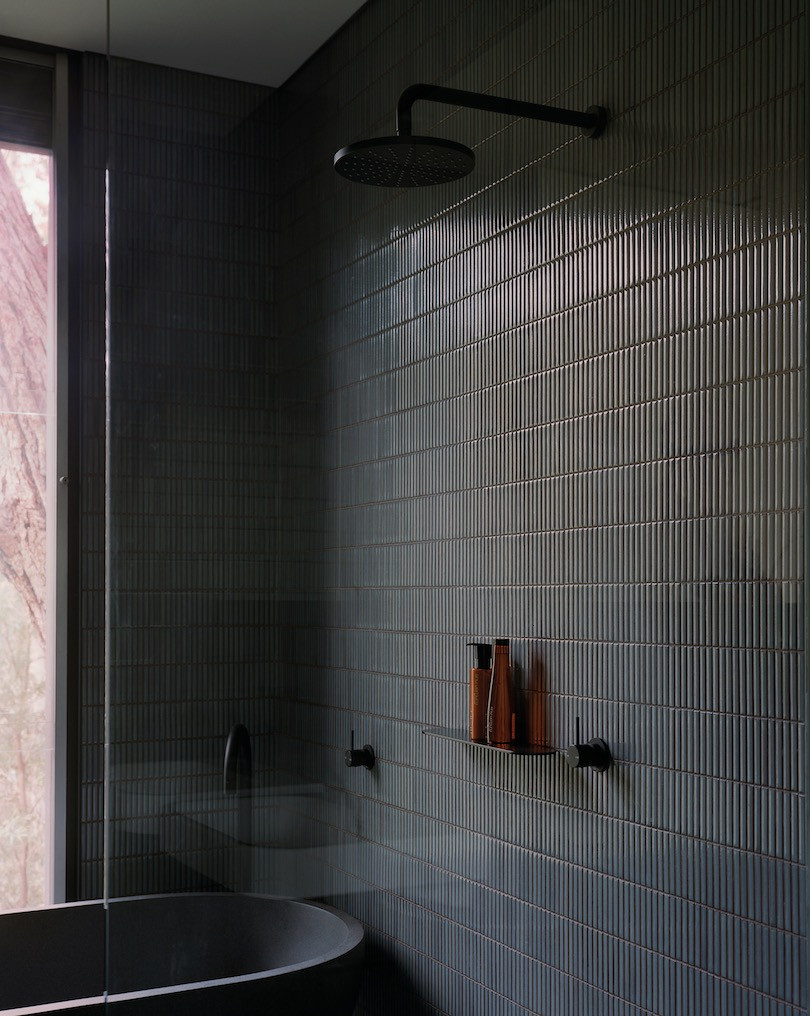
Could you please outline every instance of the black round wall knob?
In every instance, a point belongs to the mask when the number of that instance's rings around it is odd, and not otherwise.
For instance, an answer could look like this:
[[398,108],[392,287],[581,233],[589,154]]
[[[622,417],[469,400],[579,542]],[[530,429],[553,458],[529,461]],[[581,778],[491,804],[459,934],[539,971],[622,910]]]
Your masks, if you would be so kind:
[[371,745],[367,744],[358,750],[353,748],[345,750],[345,763],[347,767],[356,767],[363,766],[370,770],[374,767],[375,757],[373,749]]
[[571,744],[563,753],[568,764],[573,768],[581,768],[590,767],[599,772],[605,772],[612,763],[612,757],[608,745],[603,739],[594,737],[584,744]]
[[366,744],[360,749],[354,749],[354,730],[351,731],[350,749],[346,750],[344,756],[345,763],[347,767],[358,767],[362,766],[370,770],[372,769],[375,763],[375,754],[371,744]]

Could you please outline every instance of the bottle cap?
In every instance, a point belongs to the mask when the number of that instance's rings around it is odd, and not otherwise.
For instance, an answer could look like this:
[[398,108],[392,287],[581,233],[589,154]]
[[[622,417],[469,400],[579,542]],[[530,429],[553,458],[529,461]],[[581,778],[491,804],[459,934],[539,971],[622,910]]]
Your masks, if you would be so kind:
[[489,669],[491,666],[492,648],[489,643],[485,643],[471,642],[466,645],[476,647],[476,665],[477,669]]
[[496,646],[509,646],[509,638],[498,638],[494,641]]

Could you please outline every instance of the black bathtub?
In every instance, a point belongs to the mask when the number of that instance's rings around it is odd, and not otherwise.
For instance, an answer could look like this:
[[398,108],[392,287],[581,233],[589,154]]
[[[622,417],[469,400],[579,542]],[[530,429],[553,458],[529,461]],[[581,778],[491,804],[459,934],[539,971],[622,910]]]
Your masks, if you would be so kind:
[[105,1002],[117,1016],[246,1016],[253,1014],[352,1016],[358,992],[363,951],[363,927],[352,918],[324,905],[269,897],[208,893],[130,897],[110,902],[108,912],[110,969],[108,994],[104,993],[105,910],[99,901],[0,915],[0,1012],[28,1016],[101,1013]]

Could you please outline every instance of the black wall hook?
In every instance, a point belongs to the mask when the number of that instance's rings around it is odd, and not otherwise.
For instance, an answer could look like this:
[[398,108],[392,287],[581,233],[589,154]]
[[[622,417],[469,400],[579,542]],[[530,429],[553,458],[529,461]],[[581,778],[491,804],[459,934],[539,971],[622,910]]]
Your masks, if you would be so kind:
[[582,768],[589,767],[594,769],[598,772],[606,772],[612,763],[612,755],[606,742],[601,738],[596,737],[592,738],[586,743],[580,743],[580,718],[576,717],[576,742],[570,745],[562,752],[567,763],[573,768]]
[[370,770],[374,767],[375,761],[375,756],[373,748],[370,744],[366,744],[360,749],[354,749],[354,729],[351,733],[350,749],[346,750],[345,755],[345,763],[347,767],[356,767],[363,766]]

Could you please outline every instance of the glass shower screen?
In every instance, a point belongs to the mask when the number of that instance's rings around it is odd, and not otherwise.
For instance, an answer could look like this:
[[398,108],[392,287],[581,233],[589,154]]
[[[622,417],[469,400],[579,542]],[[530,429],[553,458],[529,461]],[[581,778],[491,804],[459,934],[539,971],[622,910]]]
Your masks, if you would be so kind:
[[[275,638],[276,454],[274,391],[276,343],[273,308],[274,220],[271,206],[273,114],[270,90],[112,56],[109,67],[109,273],[107,522],[108,550],[108,737],[107,892],[110,897],[169,892],[267,890],[267,873],[250,840],[262,833],[261,800],[272,766],[272,687]],[[230,761],[240,785],[225,786],[225,752],[231,730],[242,726],[251,750],[238,743]],[[246,825],[246,787],[251,786],[250,831]]]

